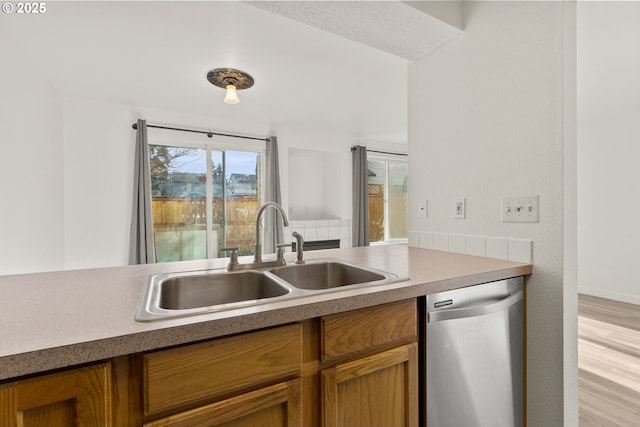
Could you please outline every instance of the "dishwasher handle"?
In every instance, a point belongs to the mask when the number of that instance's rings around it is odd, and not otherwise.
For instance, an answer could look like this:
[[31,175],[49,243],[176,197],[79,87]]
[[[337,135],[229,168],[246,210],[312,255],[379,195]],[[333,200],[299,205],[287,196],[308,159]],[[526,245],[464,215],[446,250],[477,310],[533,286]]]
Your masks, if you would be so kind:
[[464,318],[473,317],[489,314],[504,310],[515,304],[523,299],[523,292],[520,291],[512,295],[497,302],[491,304],[478,306],[429,312],[428,315],[428,323],[431,323],[440,321]]

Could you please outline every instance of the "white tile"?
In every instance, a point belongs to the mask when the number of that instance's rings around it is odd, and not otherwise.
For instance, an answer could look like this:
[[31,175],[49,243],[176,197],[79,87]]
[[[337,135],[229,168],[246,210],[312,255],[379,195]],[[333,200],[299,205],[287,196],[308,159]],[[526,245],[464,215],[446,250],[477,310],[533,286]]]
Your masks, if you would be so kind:
[[328,227],[324,226],[319,226],[317,229],[317,234],[316,236],[317,240],[327,240],[329,237],[329,232]]
[[317,228],[307,228],[305,227],[303,235],[305,241],[313,241],[317,240]]
[[350,239],[351,237],[351,230],[349,226],[348,225],[346,226],[341,226],[340,229],[340,238],[343,239]]
[[350,226],[350,220],[348,219],[341,219],[340,222],[340,226]]
[[419,241],[421,249],[422,248],[429,249],[433,249],[433,232],[420,232]]
[[319,227],[327,227],[328,225],[328,220],[317,220],[316,222],[316,226]]
[[532,241],[527,239],[508,239],[508,260],[512,261],[528,263],[532,263]]
[[307,228],[312,228],[317,227],[317,221],[315,220],[305,220],[304,223],[304,227]]
[[290,227],[293,228],[303,228],[304,226],[304,221],[298,220],[291,220],[290,223]]
[[433,233],[433,250],[448,251],[449,249],[449,235],[445,233]]
[[485,236],[481,236],[467,235],[466,238],[466,254],[476,256],[486,256],[486,240]]
[[466,236],[462,234],[449,234],[449,251],[453,253],[464,254],[466,253]]
[[331,227],[339,227],[340,225],[340,220],[336,219],[333,219],[328,221],[328,226]]
[[328,227],[329,236],[327,237],[330,239],[338,239],[341,237],[340,234],[340,227],[338,226],[332,226]]
[[506,238],[490,237],[486,237],[486,257],[508,260],[508,241]]
[[408,234],[408,246],[411,247],[420,247],[420,233],[415,231],[409,231]]
[[350,239],[341,239],[340,242],[340,247],[343,248],[347,248],[351,247],[351,243]]

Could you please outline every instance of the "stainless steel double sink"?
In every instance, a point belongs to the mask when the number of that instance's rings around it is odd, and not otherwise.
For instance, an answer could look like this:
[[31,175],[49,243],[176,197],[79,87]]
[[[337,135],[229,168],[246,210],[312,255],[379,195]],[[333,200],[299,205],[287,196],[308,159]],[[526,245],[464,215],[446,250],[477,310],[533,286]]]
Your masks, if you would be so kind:
[[275,268],[237,271],[228,271],[224,269],[162,274],[150,276],[144,295],[135,318],[139,321],[149,321],[224,311],[245,307],[258,306],[277,301],[302,297],[317,294],[336,292],[343,289],[367,286],[376,286],[406,280],[393,273],[372,269],[333,259],[309,260],[304,264],[292,264]]

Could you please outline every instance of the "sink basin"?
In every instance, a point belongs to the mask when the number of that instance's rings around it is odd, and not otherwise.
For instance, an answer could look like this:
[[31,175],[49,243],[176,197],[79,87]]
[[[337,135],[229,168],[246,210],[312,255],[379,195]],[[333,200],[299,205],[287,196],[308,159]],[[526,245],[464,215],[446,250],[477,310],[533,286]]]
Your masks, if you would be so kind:
[[156,275],[151,277],[143,302],[136,317],[137,320],[151,320],[225,310],[233,308],[256,304],[264,300],[284,296],[290,293],[291,289],[276,278],[268,275],[261,271],[227,272],[221,269],[220,271],[192,272]]
[[206,274],[190,276],[182,276],[164,279],[159,282],[160,292],[159,307],[163,309],[177,310],[234,303],[243,301],[270,298],[287,294],[288,290],[260,272],[251,271],[232,274]]
[[237,271],[227,271],[226,269],[150,275],[143,298],[139,306],[135,319],[139,321],[151,321],[258,306],[263,306],[269,303],[339,291],[348,287],[355,288],[380,285],[403,280],[394,274],[357,266],[334,259],[315,259],[303,264],[294,264],[268,269],[256,269]]
[[311,263],[296,265],[295,264],[270,270],[270,273],[282,279],[296,288],[308,290],[323,290],[352,285],[382,281],[398,277],[387,273],[380,272],[335,261],[327,261],[329,262]]

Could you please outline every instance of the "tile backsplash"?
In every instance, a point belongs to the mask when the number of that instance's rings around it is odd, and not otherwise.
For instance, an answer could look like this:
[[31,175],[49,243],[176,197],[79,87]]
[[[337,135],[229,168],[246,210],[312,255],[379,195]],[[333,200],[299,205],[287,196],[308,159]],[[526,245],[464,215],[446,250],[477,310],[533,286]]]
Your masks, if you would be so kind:
[[343,248],[351,247],[351,228],[349,219],[320,219],[318,220],[291,220],[289,227],[284,227],[284,235],[285,243],[289,243],[295,240],[291,235],[294,230],[301,234],[305,241],[326,240],[340,239],[340,247]]
[[425,232],[409,231],[409,246],[477,256],[482,256],[519,262],[533,263],[532,240],[474,235],[468,235],[451,233]]

